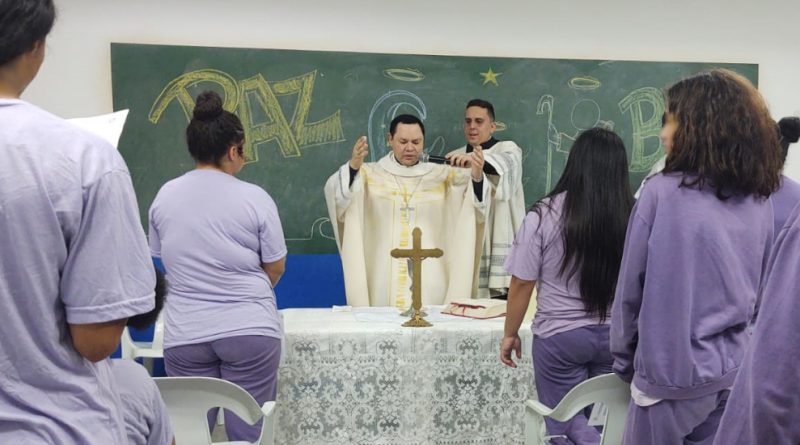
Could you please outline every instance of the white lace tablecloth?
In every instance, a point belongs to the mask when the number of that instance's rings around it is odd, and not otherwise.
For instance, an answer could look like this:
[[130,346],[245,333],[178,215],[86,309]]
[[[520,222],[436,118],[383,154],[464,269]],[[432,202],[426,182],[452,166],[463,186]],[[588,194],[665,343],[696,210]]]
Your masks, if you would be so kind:
[[282,361],[279,372],[275,438],[278,445],[313,445],[320,444],[357,445],[433,445],[524,444],[524,401],[534,397],[530,351],[532,334],[526,325],[519,331],[523,341],[523,358],[516,370],[505,366],[499,361],[499,343],[502,338],[504,318],[489,320],[475,320],[439,314],[440,308],[429,308],[428,320],[435,324],[429,328],[404,328],[399,325],[403,321],[392,308],[366,308],[347,312],[334,312],[330,309],[284,309],[285,339]]

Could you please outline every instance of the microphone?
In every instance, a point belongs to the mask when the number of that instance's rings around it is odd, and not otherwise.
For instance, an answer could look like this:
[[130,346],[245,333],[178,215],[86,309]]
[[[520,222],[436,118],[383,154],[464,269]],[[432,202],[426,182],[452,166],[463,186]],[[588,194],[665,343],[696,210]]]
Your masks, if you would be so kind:
[[443,156],[429,154],[424,152],[420,154],[420,159],[422,162],[440,164],[451,165],[451,161]]

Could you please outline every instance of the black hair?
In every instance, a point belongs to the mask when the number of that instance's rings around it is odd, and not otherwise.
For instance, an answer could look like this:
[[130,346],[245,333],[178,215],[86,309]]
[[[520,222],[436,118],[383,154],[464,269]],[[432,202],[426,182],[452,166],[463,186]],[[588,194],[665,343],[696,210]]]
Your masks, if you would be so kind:
[[560,273],[571,279],[577,272],[581,298],[587,314],[595,314],[604,321],[613,301],[629,217],[634,202],[629,183],[627,155],[623,141],[615,132],[602,128],[593,128],[583,132],[573,144],[563,173],[552,191],[532,206],[529,211],[537,213],[541,218],[544,207],[552,209],[552,197],[565,192],[561,221],[564,250]]
[[52,29],[56,14],[53,0],[0,0],[0,67],[32,49],[35,43],[44,40]]
[[244,132],[242,124],[238,116],[223,109],[221,97],[215,91],[205,91],[197,97],[192,119],[186,130],[186,137],[189,152],[195,161],[202,164],[219,165],[231,145],[238,145],[239,155],[243,154]]
[[485,100],[481,99],[471,99],[465,108],[476,107],[483,108],[487,110],[489,115],[494,122],[495,119],[495,113],[493,105],[489,102]]
[[398,124],[415,125],[413,124],[419,125],[422,132],[423,136],[425,135],[425,129],[424,125],[421,120],[417,117],[413,115],[407,114],[402,114],[395,117],[390,123],[389,132],[391,136],[394,136]]
[[789,144],[790,145],[797,142],[800,138],[800,118],[796,117],[784,117],[777,123],[779,134],[779,140],[782,152],[782,161],[785,163],[788,153]]
[[156,269],[155,304],[154,309],[146,313],[135,315],[129,318],[128,317],[127,326],[139,329],[145,329],[155,323],[164,305],[166,297],[166,280],[164,274]]

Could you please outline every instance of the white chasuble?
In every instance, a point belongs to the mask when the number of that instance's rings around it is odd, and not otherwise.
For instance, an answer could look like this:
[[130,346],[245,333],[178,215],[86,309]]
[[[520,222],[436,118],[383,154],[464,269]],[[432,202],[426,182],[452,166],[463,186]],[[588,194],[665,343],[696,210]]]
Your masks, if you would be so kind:
[[[483,244],[478,275],[478,298],[489,298],[492,294],[491,290],[497,290],[493,293],[505,293],[510,284],[511,276],[504,270],[504,264],[510,250],[515,235],[524,220],[526,212],[522,178],[522,150],[512,141],[499,141],[489,148],[483,151],[485,162],[494,167],[499,175],[487,175],[488,181],[491,186],[491,205],[487,214]],[[466,147],[461,147],[454,152],[466,152]]]
[[390,153],[376,163],[364,163],[350,186],[350,165],[344,164],[325,184],[325,197],[343,264],[347,304],[355,306],[394,306],[407,309],[411,303],[411,279],[408,259],[391,257],[390,251],[395,248],[412,248],[411,232],[416,226],[422,230],[422,248],[441,248],[444,253],[443,257],[426,259],[422,264],[422,304],[439,305],[454,299],[474,297],[477,267],[482,239],[489,187],[484,179],[483,201],[478,201],[474,194],[469,169],[422,163],[410,167],[402,166]]

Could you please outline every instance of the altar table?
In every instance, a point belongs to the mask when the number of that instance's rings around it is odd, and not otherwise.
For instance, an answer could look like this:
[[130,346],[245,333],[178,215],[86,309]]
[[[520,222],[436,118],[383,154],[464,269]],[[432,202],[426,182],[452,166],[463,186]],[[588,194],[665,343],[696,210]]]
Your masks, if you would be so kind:
[[499,345],[503,335],[504,318],[477,320],[440,314],[441,307],[429,307],[427,319],[435,325],[428,328],[406,328],[399,326],[404,319],[392,308],[283,309],[285,336],[278,382],[275,440],[277,445],[378,445],[508,445],[524,443],[524,401],[535,398],[532,377],[530,328],[525,324],[520,330],[523,346],[523,357],[516,369],[504,366],[499,359]]

